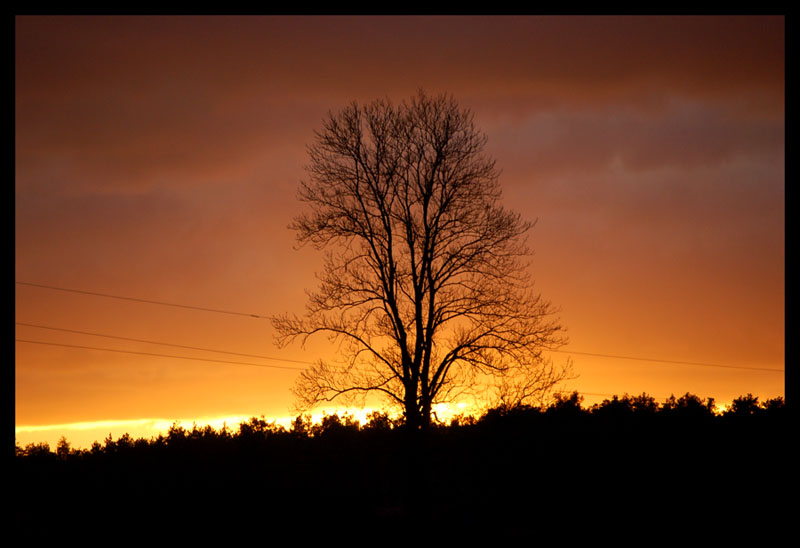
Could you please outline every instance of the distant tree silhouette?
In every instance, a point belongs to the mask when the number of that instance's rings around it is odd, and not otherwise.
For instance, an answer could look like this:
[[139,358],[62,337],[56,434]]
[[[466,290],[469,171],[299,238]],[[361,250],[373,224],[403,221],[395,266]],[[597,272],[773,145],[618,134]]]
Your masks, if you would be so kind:
[[[599,404],[592,405],[591,413],[596,416],[612,420],[616,419],[623,420],[633,419],[635,417],[639,418],[652,416],[659,412],[659,405],[653,397],[644,393],[637,396],[632,396],[625,394],[621,396],[613,395],[611,399],[605,399]],[[679,405],[675,400],[675,406]]]
[[291,432],[297,437],[306,437],[310,435],[312,427],[311,416],[307,414],[302,415],[298,415],[293,421],[291,425]]
[[95,455],[95,456],[99,455],[103,453],[103,446],[99,442],[95,440],[92,444],[92,445],[89,451],[91,455]]
[[274,421],[267,423],[262,414],[261,418],[251,417],[249,421],[240,423],[238,430],[238,437],[247,437],[245,438],[259,437],[264,438],[271,435],[285,432],[285,428]]
[[591,410],[594,415],[605,416],[617,416],[630,415],[634,409],[631,401],[626,394],[621,398],[614,394],[611,399],[605,399],[601,404],[593,406]]
[[758,397],[749,393],[746,395],[737,397],[733,400],[731,405],[725,414],[731,414],[741,416],[749,416],[754,415],[760,412],[761,408],[758,401]]
[[352,433],[359,431],[360,427],[359,422],[349,415],[345,414],[343,418],[339,417],[338,412],[331,415],[324,415],[320,423],[312,426],[310,430],[311,435],[316,437],[325,435],[329,436],[342,434],[347,432]]
[[50,450],[49,442],[34,442],[26,445],[19,454],[21,456],[36,460],[47,460],[55,458],[57,455]]
[[556,415],[562,417],[567,417],[578,416],[586,412],[581,406],[584,396],[580,396],[578,392],[574,391],[568,395],[558,393],[554,394],[553,403],[546,409],[546,413],[550,415]]
[[783,412],[785,405],[785,401],[783,397],[777,397],[775,398],[769,399],[763,402],[762,405],[766,415],[777,415]]
[[367,430],[373,430],[387,431],[392,429],[395,425],[395,421],[393,421],[387,413],[378,411],[373,411],[367,415],[367,421],[363,428]]
[[117,451],[124,452],[130,451],[134,448],[135,440],[127,433],[125,433],[117,439],[116,443]]
[[428,429],[434,403],[448,401],[480,384],[488,386],[490,395],[508,404],[527,403],[544,394],[568,374],[568,364],[558,368],[542,353],[565,342],[551,304],[533,292],[525,260],[529,253],[523,238],[532,225],[501,205],[496,163],[483,153],[487,138],[475,128],[471,114],[446,95],[431,97],[422,92],[397,106],[381,99],[364,107],[354,104],[328,117],[310,148],[309,180],[301,184],[299,197],[309,208],[291,224],[300,243],[329,248],[319,290],[311,294],[305,317],[284,315],[273,318],[279,346],[323,332],[341,343],[341,362],[320,361],[302,374],[295,388],[300,410],[337,398],[362,400],[369,393],[381,394],[403,409],[408,428]]
[[716,409],[714,398],[709,398],[706,400],[690,393],[689,392],[677,399],[672,395],[666,400],[662,406],[662,414],[672,415],[684,418],[690,418],[713,417]]
[[60,459],[64,460],[70,456],[71,452],[71,444],[67,440],[65,436],[61,436],[57,443],[56,450],[56,454]]
[[631,408],[635,413],[651,415],[657,413],[659,409],[659,405],[655,398],[644,393],[629,398]]

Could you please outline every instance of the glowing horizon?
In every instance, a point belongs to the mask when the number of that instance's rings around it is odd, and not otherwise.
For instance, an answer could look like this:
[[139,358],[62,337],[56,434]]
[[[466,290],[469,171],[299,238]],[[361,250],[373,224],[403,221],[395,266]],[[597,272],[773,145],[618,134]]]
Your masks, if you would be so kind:
[[[15,425],[15,440],[17,445],[23,448],[29,444],[47,443],[53,452],[61,437],[66,438],[73,450],[90,449],[94,442],[102,443],[110,436],[114,441],[126,433],[134,439],[143,438],[149,440],[167,435],[170,428],[176,425],[190,431],[195,426],[200,429],[210,426],[218,432],[225,428],[234,433],[238,431],[240,424],[249,422],[253,418],[281,426],[288,431],[298,416],[309,416],[312,424],[319,424],[324,417],[336,414],[341,418],[349,415],[363,426],[368,422],[369,414],[376,411],[388,413],[390,417],[397,418],[400,412],[377,407],[340,407],[330,406],[306,413],[273,417],[262,415],[232,415],[171,420],[160,418],[126,419],[46,425]],[[455,417],[461,415],[479,418],[486,410],[464,402],[452,404],[435,404],[436,417],[438,421],[446,424]],[[579,394],[582,398],[581,407],[588,410],[595,404],[611,399],[610,395]],[[715,414],[721,415],[731,407],[731,401],[720,402],[714,399]],[[655,399],[659,407],[669,398]],[[677,398],[684,394],[671,394]],[[642,394],[628,394],[628,396],[637,396]],[[693,394],[706,400],[702,395]],[[617,394],[620,398],[625,394]]]

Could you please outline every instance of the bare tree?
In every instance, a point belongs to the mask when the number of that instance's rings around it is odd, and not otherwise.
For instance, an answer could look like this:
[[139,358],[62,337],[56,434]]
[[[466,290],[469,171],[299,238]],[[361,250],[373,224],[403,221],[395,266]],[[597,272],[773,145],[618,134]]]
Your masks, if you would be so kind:
[[427,429],[434,403],[448,401],[477,386],[487,386],[504,404],[522,403],[548,390],[567,375],[568,366],[556,367],[541,352],[565,343],[551,304],[532,291],[524,235],[533,225],[502,206],[496,163],[482,152],[488,138],[475,128],[471,112],[460,108],[451,96],[428,97],[422,90],[415,97],[396,106],[382,99],[362,107],[355,103],[335,114],[329,114],[310,148],[309,180],[300,184],[299,198],[309,206],[291,225],[300,243],[328,249],[318,291],[310,293],[305,317],[283,315],[273,318],[279,346],[323,332],[340,343],[340,364],[321,361],[301,374],[294,391],[302,408],[338,398],[361,400],[369,393],[381,393],[404,410],[406,424],[415,429]]

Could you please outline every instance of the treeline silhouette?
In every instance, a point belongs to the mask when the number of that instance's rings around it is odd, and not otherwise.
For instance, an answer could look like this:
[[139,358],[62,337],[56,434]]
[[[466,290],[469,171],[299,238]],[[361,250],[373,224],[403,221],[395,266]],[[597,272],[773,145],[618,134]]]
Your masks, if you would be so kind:
[[568,527],[577,519],[586,527],[645,529],[667,523],[688,529],[712,523],[721,507],[724,518],[743,528],[761,519],[779,520],[789,512],[784,498],[791,442],[787,408],[782,397],[761,402],[751,394],[737,398],[725,412],[717,413],[714,401],[689,394],[660,403],[648,395],[614,397],[586,409],[577,393],[557,397],[549,407],[497,407],[479,417],[461,416],[435,426],[424,439],[384,413],[373,412],[362,425],[350,415],[330,415],[313,424],[308,416],[298,416],[288,429],[255,416],[234,429],[175,425],[157,438],[110,437],[86,450],[74,450],[63,437],[53,452],[47,444],[15,445],[14,504],[17,527],[59,531],[87,517],[113,531],[149,521],[194,524],[193,534],[212,533],[212,524],[233,523],[275,527],[304,535],[349,529],[365,532],[392,531],[401,536],[438,523],[440,534],[468,535],[477,529],[499,536],[523,537],[541,528]]

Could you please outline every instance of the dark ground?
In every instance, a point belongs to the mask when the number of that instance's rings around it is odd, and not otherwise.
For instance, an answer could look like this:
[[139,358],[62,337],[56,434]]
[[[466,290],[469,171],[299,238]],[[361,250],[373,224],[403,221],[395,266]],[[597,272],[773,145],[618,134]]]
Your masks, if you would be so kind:
[[425,440],[410,439],[403,429],[359,428],[334,421],[312,435],[259,427],[223,434],[211,430],[175,431],[160,440],[108,440],[93,451],[31,454],[14,458],[11,500],[14,530],[36,538],[100,540],[115,542],[130,539],[215,539],[263,543],[336,539],[363,544],[394,544],[422,538],[444,540],[507,539],[534,544],[548,539],[640,542],[693,540],[752,539],[761,543],[779,539],[797,515],[792,462],[796,455],[787,411],[733,417],[704,414],[628,413],[615,416],[579,411],[546,414],[535,409],[496,413],[474,424],[434,428]]

